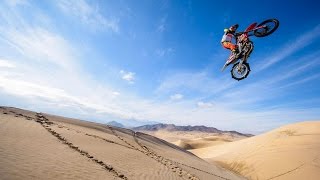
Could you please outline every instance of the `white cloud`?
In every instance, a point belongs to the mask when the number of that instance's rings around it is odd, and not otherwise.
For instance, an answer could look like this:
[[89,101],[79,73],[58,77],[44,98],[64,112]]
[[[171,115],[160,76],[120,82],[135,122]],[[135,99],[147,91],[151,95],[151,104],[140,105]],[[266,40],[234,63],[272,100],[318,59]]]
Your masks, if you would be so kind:
[[119,92],[115,91],[113,93],[114,96],[119,96],[121,94]]
[[23,56],[28,58],[31,60],[35,60],[41,62],[45,62],[50,63],[66,68],[71,68],[74,64],[75,59],[73,54],[76,54],[72,47],[69,44],[64,38],[58,35],[41,28],[25,27],[24,29],[18,30],[8,28],[4,30],[0,30],[3,36],[5,36],[8,44],[10,46],[18,52]]
[[120,73],[122,75],[122,79],[127,81],[131,84],[133,84],[135,79],[135,73],[131,72],[127,72],[123,70],[121,70]]
[[197,103],[197,106],[200,108],[209,108],[213,107],[213,103],[207,102],[203,102],[201,101]]
[[32,17],[36,17],[41,19],[46,18],[46,23],[37,23],[39,19],[32,19],[36,22],[29,22],[23,13],[19,12],[19,8],[11,8],[4,5],[0,5],[0,18],[3,20],[0,25],[0,44],[3,48],[2,51],[5,50],[2,54],[6,54],[5,57],[17,57],[14,59],[19,59],[19,63],[27,63],[27,61],[32,61],[35,63],[47,63],[47,65],[52,65],[67,68],[73,67],[77,63],[74,63],[77,58],[75,50],[76,46],[71,46],[69,41],[62,36],[50,30],[52,27],[50,19],[34,6],[30,4],[27,9],[32,12]]
[[[1,95],[11,95],[20,98],[19,105],[23,102],[29,106],[35,105],[40,106],[44,104],[50,104],[50,108],[55,108],[62,104],[66,107],[80,108],[82,112],[71,112],[75,114],[83,112],[84,108],[86,113],[94,111],[106,113],[117,117],[128,118],[132,116],[127,110],[123,110],[117,101],[115,97],[119,97],[120,93],[107,85],[101,85],[82,69],[80,60],[84,58],[83,50],[74,43],[69,41],[58,32],[51,31],[52,23],[45,27],[36,26],[28,22],[18,9],[13,9],[0,6],[1,11],[0,15],[4,20],[0,25],[0,48],[10,57],[10,61],[1,59],[0,84],[0,89]],[[35,9],[32,11],[36,17],[44,15]],[[30,6],[30,11],[35,7]]]
[[89,27],[93,27],[95,29],[107,29],[117,33],[119,32],[119,19],[117,18],[107,18],[102,15],[99,10],[98,6],[93,6],[87,3],[86,0],[68,0],[70,1],[59,0],[58,3],[59,8],[65,13],[80,19],[85,25],[89,25]]
[[[84,96],[72,95],[72,93],[68,92],[63,89],[52,87],[42,84],[40,84],[23,79],[9,78],[0,76],[0,90],[8,94],[9,94],[24,98],[29,98],[33,100],[37,100],[38,105],[51,103],[51,109],[62,104],[66,107],[73,108],[82,108],[84,112],[94,111],[97,113],[105,113],[112,116],[126,119],[131,117],[130,112],[129,112],[117,105],[118,104],[111,101],[115,101],[107,98],[103,98],[104,103],[95,99],[93,95],[87,94]],[[100,93],[100,98],[102,97]]]
[[26,81],[25,79],[21,80],[19,80],[11,78],[1,77],[0,75],[0,86],[5,92],[19,96],[30,97],[41,97],[50,100],[54,101],[66,97],[68,97],[64,91],[65,90],[54,88],[52,88],[41,85],[31,82]]
[[171,98],[169,99],[174,100],[180,100],[184,97],[183,96],[182,94],[175,94],[169,97]]
[[12,62],[8,61],[9,60],[0,59],[0,67],[14,68],[15,66]]

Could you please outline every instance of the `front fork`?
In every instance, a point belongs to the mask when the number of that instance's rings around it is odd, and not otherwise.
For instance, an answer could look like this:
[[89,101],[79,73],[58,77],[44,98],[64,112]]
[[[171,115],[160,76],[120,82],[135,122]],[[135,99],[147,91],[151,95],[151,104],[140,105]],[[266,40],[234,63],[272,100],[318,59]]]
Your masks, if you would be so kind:
[[[239,64],[237,68],[237,69],[240,73],[242,66],[243,62],[247,59],[244,57],[243,56],[240,60]],[[238,55],[242,56],[240,55],[243,53],[242,50],[242,43],[238,43],[238,49],[239,53],[242,53]]]
[[237,68],[238,72],[241,72],[243,67],[242,65],[245,60],[245,58],[241,58],[241,59],[239,63]]
[[[248,42],[247,41],[245,45],[243,45],[244,46],[250,46],[245,48],[246,50],[246,52],[244,52],[244,55],[241,59],[239,63],[238,70],[242,70],[241,69],[243,62],[245,62],[250,55],[253,50],[253,45],[251,41]],[[240,42],[238,46],[239,47],[239,51],[242,53],[243,53],[242,50],[243,47],[242,47],[242,44]]]

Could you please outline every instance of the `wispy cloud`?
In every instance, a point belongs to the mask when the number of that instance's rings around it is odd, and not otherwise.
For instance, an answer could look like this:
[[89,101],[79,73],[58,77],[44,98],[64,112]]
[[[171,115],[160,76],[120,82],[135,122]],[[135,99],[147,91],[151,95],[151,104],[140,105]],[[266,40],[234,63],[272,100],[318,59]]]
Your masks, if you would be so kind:
[[20,5],[24,5],[28,4],[28,0],[6,0],[4,1],[10,5],[10,6],[14,7]]
[[58,7],[65,13],[80,19],[86,26],[89,25],[89,27],[93,27],[95,29],[105,29],[110,30],[116,33],[120,32],[119,31],[119,18],[109,17],[110,18],[105,17],[100,13],[98,5],[94,6],[90,5],[86,0],[72,0],[68,1],[60,0],[58,2]]
[[[103,101],[110,103],[108,104],[98,100],[93,96],[88,93],[84,96],[78,95],[69,91],[64,90],[65,87],[61,88],[50,87],[49,85],[33,82],[35,81],[18,78],[0,76],[0,87],[5,93],[23,98],[28,98],[37,101],[37,105],[50,103],[52,107],[60,106],[62,104],[70,108],[83,108],[83,112],[89,113],[92,112],[106,114],[110,116],[127,119],[132,117],[131,114],[116,103],[111,98],[120,94],[117,92],[111,92],[109,98],[104,96]],[[102,97],[102,92],[98,91],[100,99]],[[103,89],[107,92],[109,90]]]
[[125,80],[131,84],[133,84],[135,79],[135,73],[131,72],[127,72],[123,70],[121,70],[120,73],[121,75],[123,80]]
[[56,101],[60,99],[71,98],[63,91],[65,90],[49,87],[48,87],[34,83],[26,81],[27,80],[20,80],[11,78],[3,77],[5,76],[0,76],[0,87],[5,91],[10,94],[13,94],[18,96],[31,97],[39,97],[47,99],[52,101]]
[[56,34],[50,32],[44,29],[37,27],[26,27],[22,30],[19,30],[7,28],[6,30],[1,30],[1,37],[3,37],[11,47],[25,57],[27,57],[31,60],[35,60],[41,62],[48,62],[66,68],[70,68],[71,64],[74,60],[74,56],[71,54],[74,54],[73,49],[64,38]]
[[197,106],[200,108],[212,108],[214,106],[213,103],[200,101],[200,102],[197,103]]
[[[0,15],[4,19],[0,26],[0,47],[2,52],[7,52],[5,57],[11,57],[9,58],[1,59],[0,86],[0,93],[13,96],[19,98],[20,102],[30,105],[36,103],[38,107],[42,105],[48,105],[48,112],[52,112],[52,107],[66,108],[64,112],[74,110],[73,115],[86,113],[95,116],[100,116],[122,118],[126,119],[142,117],[138,112],[142,112],[144,107],[151,106],[143,100],[134,97],[116,89],[105,83],[101,84],[96,80],[92,79],[90,74],[83,70],[80,61],[86,58],[85,53],[78,53],[84,51],[77,44],[77,42],[70,41],[61,34],[51,29],[52,25],[43,27],[27,22],[24,17],[18,10],[1,7]],[[122,78],[132,84],[135,79],[135,73],[122,71]],[[42,16],[41,12],[33,10],[35,16]],[[30,9],[35,8],[30,5]],[[77,49],[77,54],[74,50]]]
[[307,82],[312,80],[316,80],[316,81],[320,78],[320,74],[317,74],[310,76],[300,79],[296,80],[292,82],[279,87],[280,88],[287,88],[292,86],[296,86]]
[[312,53],[301,58],[296,58],[296,60],[298,63],[293,62],[293,63],[287,65],[286,69],[288,69],[286,72],[286,74],[282,74],[277,76],[273,76],[272,80],[269,82],[276,83],[280,81],[288,79],[293,77],[298,76],[313,68],[318,67],[320,64],[319,60],[320,52],[320,51],[316,51],[318,52]]
[[172,54],[174,51],[174,49],[172,48],[160,48],[155,51],[155,52],[157,56],[162,57]]
[[[265,108],[272,105],[268,104],[268,102],[273,101],[279,103],[287,103],[277,100],[279,99],[288,96],[289,93],[293,93],[297,91],[296,89],[289,90],[284,88],[297,88],[292,86],[307,82],[318,77],[318,72],[316,71],[320,66],[319,59],[320,51],[316,51],[309,54],[305,53],[303,57],[296,57],[285,65],[278,68],[273,69],[271,73],[263,74],[250,74],[253,78],[257,78],[255,81],[251,80],[250,83],[242,83],[240,87],[236,85],[225,88],[224,92],[220,94],[217,98],[221,103],[219,104],[232,108],[236,107],[257,108],[259,105]],[[310,74],[313,72],[314,74]]]
[[201,93],[210,94],[217,94],[222,92],[225,90],[237,85],[237,82],[233,81],[229,81],[230,77],[228,75],[225,77],[221,77],[215,76],[205,71],[191,72],[181,72],[177,71],[170,74],[166,77],[161,82],[156,90],[156,92],[160,93],[164,93],[173,91],[181,89],[185,89],[191,91],[193,91],[199,94]]
[[115,91],[113,93],[114,96],[119,96],[121,94],[119,92]]
[[172,100],[179,100],[183,99],[183,95],[181,94],[173,94],[175,95],[171,95],[170,98]]
[[167,17],[169,16],[166,15],[164,16],[160,19],[159,25],[158,23],[157,27],[157,31],[161,33],[165,31],[167,27]]
[[15,66],[12,62],[8,61],[9,60],[0,59],[0,67],[14,68]]
[[[90,78],[90,75],[83,71],[80,61],[83,57],[81,53],[75,53],[74,48],[81,52],[77,44],[67,40],[64,36],[50,29],[29,23],[19,11],[15,9],[5,8],[1,6],[0,16],[4,19],[0,26],[0,47],[8,58],[0,60],[1,67],[0,78],[0,92],[21,98],[19,102],[23,102],[23,99],[27,99],[26,105],[36,101],[38,105],[50,103],[52,107],[56,107],[62,104],[72,107],[78,107],[85,108],[87,112],[93,111],[106,112],[110,115],[128,118],[127,112],[123,111],[115,102],[115,98],[120,97],[120,92],[116,91],[112,88],[100,84]],[[34,7],[30,6],[36,16],[41,16],[43,15]],[[93,91],[98,94],[92,94]],[[11,14],[11,16],[6,15]]]
[[318,25],[309,31],[304,33],[293,41],[291,42],[287,42],[286,45],[274,54],[271,54],[271,55],[267,57],[267,59],[262,61],[263,63],[264,64],[260,64],[256,69],[257,72],[265,69],[280,61],[303,48],[311,44],[316,39],[320,37],[320,24],[318,24]]

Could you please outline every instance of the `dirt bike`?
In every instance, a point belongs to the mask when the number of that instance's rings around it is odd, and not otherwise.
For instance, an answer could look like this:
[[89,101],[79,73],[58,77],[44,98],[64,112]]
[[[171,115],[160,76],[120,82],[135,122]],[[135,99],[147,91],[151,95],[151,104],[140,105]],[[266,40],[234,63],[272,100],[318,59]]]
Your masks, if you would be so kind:
[[[257,25],[257,23],[253,23],[250,25],[242,32],[235,33],[236,40],[239,52],[239,53],[235,54],[237,53],[232,52],[224,65],[222,69],[222,71],[228,66],[231,64],[234,64],[230,72],[231,72],[232,79],[233,78],[239,81],[240,80],[245,79],[249,74],[251,70],[250,69],[249,63],[247,61],[254,48],[253,42],[248,38],[253,35],[257,37],[264,37],[269,35],[275,31],[278,27],[280,22],[276,19],[268,19]],[[239,62],[237,61],[240,60]]]

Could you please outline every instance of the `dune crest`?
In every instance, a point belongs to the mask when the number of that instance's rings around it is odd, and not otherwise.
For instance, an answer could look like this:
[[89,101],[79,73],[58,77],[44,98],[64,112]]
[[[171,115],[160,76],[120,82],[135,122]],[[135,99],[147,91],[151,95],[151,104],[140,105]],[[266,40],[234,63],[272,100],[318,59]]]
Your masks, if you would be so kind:
[[281,179],[296,180],[305,179],[316,180],[320,178],[320,121],[309,121],[289,125],[279,128],[264,134],[237,141],[214,146],[189,150],[193,153],[209,162],[215,163],[218,162],[224,167],[237,172],[242,175],[250,179]]

